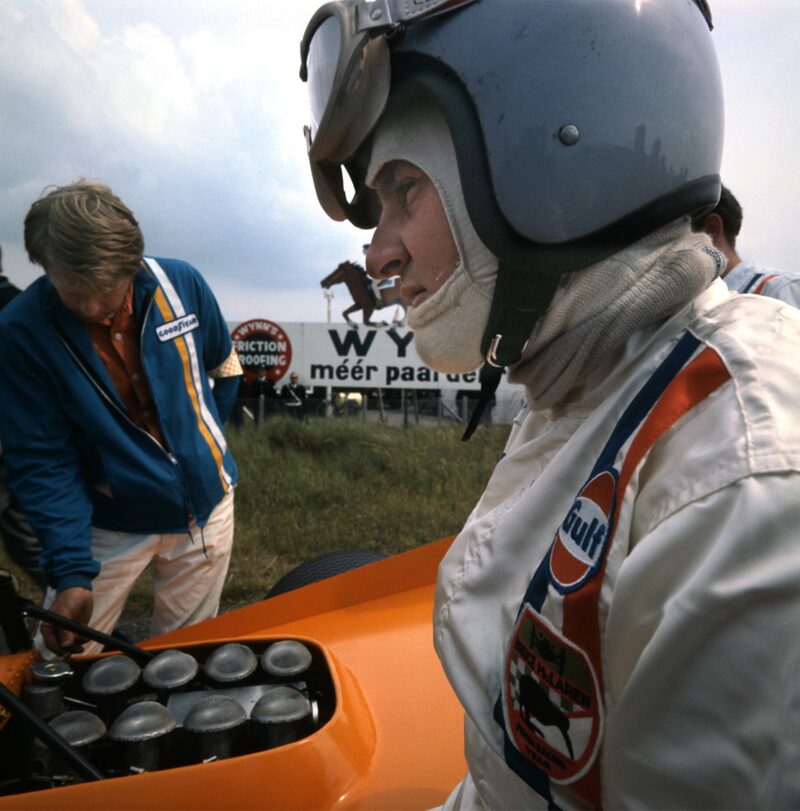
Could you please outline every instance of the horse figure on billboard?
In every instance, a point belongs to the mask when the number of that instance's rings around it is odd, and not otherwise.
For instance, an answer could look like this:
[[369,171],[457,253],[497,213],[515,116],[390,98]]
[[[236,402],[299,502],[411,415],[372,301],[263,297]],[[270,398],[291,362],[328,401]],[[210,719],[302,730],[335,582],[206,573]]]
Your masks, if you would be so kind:
[[363,324],[371,326],[376,326],[371,320],[373,311],[397,305],[401,313],[400,318],[393,318],[392,324],[402,324],[405,319],[405,308],[399,294],[399,286],[397,277],[378,284],[377,289],[363,267],[353,261],[344,261],[338,265],[336,269],[321,281],[321,286],[326,289],[338,283],[345,283],[354,303],[342,312],[346,323],[353,324],[349,315],[360,310],[363,311]]

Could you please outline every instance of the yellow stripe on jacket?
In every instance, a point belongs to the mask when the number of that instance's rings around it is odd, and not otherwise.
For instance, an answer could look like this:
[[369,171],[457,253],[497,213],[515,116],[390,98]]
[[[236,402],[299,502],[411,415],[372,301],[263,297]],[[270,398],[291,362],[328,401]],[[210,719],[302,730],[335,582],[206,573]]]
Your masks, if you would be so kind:
[[[227,493],[230,487],[224,474],[223,459],[221,452],[202,416],[198,394],[194,384],[188,350],[184,336],[180,336],[172,342],[180,356],[182,363],[185,387],[189,395],[196,415],[198,430],[206,442],[216,462],[223,489]],[[155,292],[155,302],[165,322],[175,320],[176,316],[160,285]]]

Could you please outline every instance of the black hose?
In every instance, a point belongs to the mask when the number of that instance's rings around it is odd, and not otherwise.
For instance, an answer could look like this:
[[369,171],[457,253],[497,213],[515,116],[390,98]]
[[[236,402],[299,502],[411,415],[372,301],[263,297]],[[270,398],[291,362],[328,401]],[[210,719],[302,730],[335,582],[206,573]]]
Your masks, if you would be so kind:
[[0,702],[12,715],[17,717],[33,731],[34,735],[64,759],[79,776],[88,781],[103,780],[104,776],[73,746],[62,736],[48,724],[40,718],[19,698],[7,687],[0,682]]
[[150,661],[154,656],[154,654],[130,643],[124,641],[115,636],[106,634],[81,623],[76,622],[43,608],[28,600],[20,597],[17,602],[22,615],[45,621],[52,625],[71,631],[93,641],[100,643],[107,649],[120,651],[129,655],[136,660],[138,664],[143,665]]

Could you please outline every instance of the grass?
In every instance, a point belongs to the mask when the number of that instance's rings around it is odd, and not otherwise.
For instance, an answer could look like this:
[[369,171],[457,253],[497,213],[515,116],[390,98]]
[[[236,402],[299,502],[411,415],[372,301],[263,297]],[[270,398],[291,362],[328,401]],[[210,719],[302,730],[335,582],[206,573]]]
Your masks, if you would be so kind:
[[[224,609],[262,599],[271,585],[285,573],[303,561],[329,551],[354,548],[396,553],[457,532],[478,498],[502,450],[509,426],[482,426],[467,444],[460,440],[460,426],[414,426],[407,429],[344,418],[301,422],[285,418],[272,418],[260,427],[229,428],[228,439],[241,473],[236,490],[236,530],[230,571],[223,593]],[[149,578],[145,575],[137,584],[129,600],[127,614],[149,614],[151,603]],[[22,574],[17,571],[25,593],[32,589]],[[0,551],[0,567],[9,567]]]

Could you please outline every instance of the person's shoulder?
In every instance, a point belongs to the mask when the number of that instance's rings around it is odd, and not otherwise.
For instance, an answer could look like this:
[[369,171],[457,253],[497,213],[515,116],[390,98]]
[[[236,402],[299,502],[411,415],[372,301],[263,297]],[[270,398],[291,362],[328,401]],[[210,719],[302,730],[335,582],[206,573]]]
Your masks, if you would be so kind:
[[19,297],[20,291],[7,288],[2,284],[2,280],[0,280],[0,316],[2,312],[7,310],[14,300]]
[[42,275],[33,282],[24,290],[15,295],[0,311],[0,325],[13,324],[17,326],[27,324],[37,320],[41,314],[48,293],[52,288],[46,276]]
[[182,294],[192,291],[192,295],[203,294],[200,292],[208,289],[208,285],[199,270],[190,263],[182,259],[159,257],[145,257],[146,265],[162,285],[166,282]]
[[696,299],[692,309],[675,316],[676,322],[701,342],[698,352],[704,348],[712,351],[683,382],[692,381],[685,393],[700,393],[714,381],[718,382],[663,438],[655,467],[657,482],[647,485],[657,490],[658,511],[669,515],[686,504],[748,477],[785,472],[800,473],[800,422],[796,417],[800,388],[800,368],[795,360],[800,352],[800,311],[774,300],[730,292],[719,279]]
[[170,277],[192,277],[200,275],[199,271],[192,264],[185,260],[175,258],[157,257],[144,257],[147,264],[152,268],[153,262]]
[[696,335],[715,351],[725,365],[736,393],[736,407],[742,414],[742,425],[753,441],[751,447],[769,447],[775,452],[787,449],[800,456],[800,422],[796,418],[797,403],[800,399],[800,366],[796,363],[800,353],[800,310],[768,296],[738,295],[731,293],[715,302],[714,306],[699,316],[692,328]]
[[783,301],[796,307],[800,306],[800,273],[765,267],[761,278],[753,292]]
[[782,355],[800,345],[800,311],[773,297],[765,295],[738,295],[733,290],[725,296],[718,296],[710,302],[708,309],[699,313],[703,331],[718,337],[729,337],[732,345],[738,346],[746,356],[765,358]]
[[20,288],[8,279],[4,274],[0,273],[0,309],[4,308],[9,303],[22,292]]
[[781,299],[797,306],[800,301],[800,273],[759,264],[750,258],[739,263],[726,275],[724,280],[730,289],[740,293],[760,295]]

